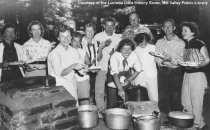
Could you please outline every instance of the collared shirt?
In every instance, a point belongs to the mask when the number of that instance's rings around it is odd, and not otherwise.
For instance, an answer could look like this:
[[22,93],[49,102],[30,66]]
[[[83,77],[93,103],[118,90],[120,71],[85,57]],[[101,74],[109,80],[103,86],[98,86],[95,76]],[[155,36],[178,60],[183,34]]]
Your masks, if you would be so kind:
[[[72,46],[68,46],[68,48],[66,51],[65,48],[61,45],[59,44],[54,50],[53,49],[49,55],[50,64],[48,69],[49,69],[49,74],[55,73],[54,74],[59,77],[64,77],[62,76],[61,76],[61,72],[66,68],[76,63],[81,63],[81,64],[83,63],[81,57],[79,53],[76,49],[71,47]],[[73,76],[74,72],[75,71],[73,71],[68,74],[68,75]]]
[[[128,58],[125,60],[127,60],[127,64],[125,67],[123,64],[124,59],[125,59],[120,52],[116,52],[111,56],[110,61],[110,73],[111,75],[118,74],[120,73],[118,72],[127,71],[131,68],[136,69],[134,70],[140,72],[142,69],[141,63],[138,57],[135,52],[132,52]],[[115,85],[112,83],[109,84],[110,87],[114,87],[115,89]]]
[[144,48],[142,48],[138,46],[134,51],[138,56],[141,62],[143,71],[145,71],[148,77],[153,77],[157,76],[157,71],[156,64],[154,58],[155,57],[148,53],[152,51],[154,52],[155,50],[155,45],[149,44]]
[[[105,47],[102,51],[103,56],[101,60],[101,61],[98,62],[98,66],[102,66],[102,70],[107,71],[108,69],[108,64],[110,57],[110,53],[114,48],[114,50],[116,49],[118,45],[121,40],[121,38],[119,37],[120,36],[114,33],[113,34],[112,36],[108,36],[104,30],[103,32],[101,32],[95,35],[95,40],[101,43],[107,40],[107,39],[111,39],[112,42],[111,43],[108,47]],[[100,43],[99,46],[101,45]]]
[[[156,49],[155,50],[160,53],[165,53],[170,55],[172,59],[172,61],[171,61],[169,66],[165,66],[171,68],[176,68],[178,67],[178,63],[179,61],[183,61],[183,57],[185,48],[185,44],[183,40],[182,40],[177,36],[175,34],[174,38],[169,41],[166,38],[166,37],[159,39],[156,43],[156,47],[155,47]],[[160,58],[157,57],[155,58],[156,62],[160,64],[163,60]]]
[[[31,37],[27,42],[25,42],[23,46],[24,48],[24,61],[26,61],[30,63],[30,62],[37,61],[45,61],[51,49],[51,45],[49,41],[42,38],[41,39],[39,42],[35,42]],[[44,64],[30,64],[30,67],[36,69],[36,68],[39,69],[45,69],[46,67],[46,65]]]
[[70,46],[69,45],[67,50],[66,50],[63,45],[59,44],[55,49],[51,51],[48,57],[48,72],[51,76],[55,77],[56,81],[56,86],[62,85],[76,100],[78,99],[77,90],[77,81],[74,75],[74,71],[72,71],[68,74],[64,76],[61,75],[61,72],[68,67],[76,63],[81,63],[82,65],[82,61],[80,56],[78,52],[75,48],[73,48]]
[[82,44],[83,49],[85,50],[90,58],[91,62],[96,58],[97,54],[96,54],[98,50],[98,47],[97,42],[93,37],[91,45],[88,45],[88,43],[85,37],[83,37],[82,40],[81,44]]

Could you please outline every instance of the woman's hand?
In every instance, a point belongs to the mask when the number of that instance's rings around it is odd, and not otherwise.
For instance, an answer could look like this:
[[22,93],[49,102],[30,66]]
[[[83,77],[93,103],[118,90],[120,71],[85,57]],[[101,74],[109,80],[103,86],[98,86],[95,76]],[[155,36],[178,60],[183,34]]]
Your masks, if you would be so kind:
[[123,89],[118,89],[118,94],[124,101],[125,99],[125,93]]
[[72,65],[71,65],[74,70],[80,70],[84,68],[84,65],[82,64],[76,63]]
[[163,53],[163,55],[162,59],[165,61],[169,61],[169,63],[172,59],[170,55],[166,53]]

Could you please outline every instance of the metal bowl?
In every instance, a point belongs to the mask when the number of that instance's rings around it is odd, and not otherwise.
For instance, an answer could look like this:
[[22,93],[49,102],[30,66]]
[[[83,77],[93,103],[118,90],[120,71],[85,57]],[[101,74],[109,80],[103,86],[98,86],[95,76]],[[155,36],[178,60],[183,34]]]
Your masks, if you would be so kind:
[[104,114],[105,125],[109,128],[114,129],[129,129],[131,122],[132,116],[132,112],[130,110],[118,108],[111,108],[113,109],[108,109],[103,112]]
[[79,106],[78,109],[78,121],[80,128],[92,128],[98,125],[99,120],[98,117],[98,110],[97,106],[93,105],[81,105],[83,106]]

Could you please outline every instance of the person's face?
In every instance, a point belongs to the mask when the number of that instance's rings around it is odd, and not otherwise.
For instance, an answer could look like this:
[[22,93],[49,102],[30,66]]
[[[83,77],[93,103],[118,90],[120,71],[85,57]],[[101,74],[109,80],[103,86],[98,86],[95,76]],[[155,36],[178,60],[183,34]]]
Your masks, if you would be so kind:
[[107,21],[105,25],[105,31],[108,35],[112,35],[114,31],[115,26],[113,21]]
[[139,23],[139,19],[137,15],[135,14],[131,14],[129,18],[129,23],[130,21],[131,26],[137,26]]
[[94,34],[94,30],[93,27],[89,26],[91,27],[86,27],[85,32],[85,36],[88,38],[93,38]]
[[143,42],[139,43],[139,45],[141,48],[145,48],[147,45],[149,43],[144,40]]
[[9,41],[10,42],[14,40],[15,38],[15,29],[13,28],[7,28],[4,33],[4,37],[5,41]]
[[185,26],[183,26],[182,29],[182,33],[183,39],[187,40],[193,37],[194,37],[194,33],[192,32],[191,31],[189,27]]
[[173,34],[173,33],[175,29],[175,27],[171,21],[166,21],[163,26],[163,28],[162,28],[165,34],[168,35]]
[[80,43],[81,45],[81,38],[79,37],[74,37],[73,36],[71,45],[72,47],[77,49],[81,47]]
[[41,36],[41,29],[40,25],[36,24],[31,26],[31,31],[30,31],[32,35],[33,38],[40,38]]
[[130,55],[132,51],[132,50],[131,46],[127,45],[126,45],[122,47],[120,51],[122,55],[124,58],[128,58]]
[[60,44],[65,45],[63,46],[68,46],[71,42],[72,37],[70,31],[66,30],[65,32],[59,32],[59,37],[58,38],[60,42]]

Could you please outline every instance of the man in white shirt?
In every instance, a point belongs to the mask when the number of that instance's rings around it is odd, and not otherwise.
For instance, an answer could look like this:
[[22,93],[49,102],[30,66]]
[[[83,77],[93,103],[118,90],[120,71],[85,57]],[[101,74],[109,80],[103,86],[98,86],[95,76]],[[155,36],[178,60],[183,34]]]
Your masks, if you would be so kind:
[[72,36],[72,32],[70,28],[64,25],[60,25],[56,30],[56,34],[60,42],[59,44],[54,50],[50,52],[48,59],[48,74],[56,78],[56,85],[61,85],[66,88],[66,89],[76,100],[78,99],[77,92],[77,82],[75,77],[74,76],[74,70],[80,70],[84,67],[83,62],[80,56],[78,51],[74,48],[73,48],[69,45],[71,42]]
[[98,56],[98,66],[102,66],[102,70],[97,73],[95,87],[95,95],[96,105],[102,109],[105,109],[105,102],[104,98],[105,94],[105,84],[107,77],[108,67],[110,56],[115,50],[117,47],[121,39],[118,35],[114,33],[115,23],[116,22],[112,19],[107,18],[105,21],[105,31],[99,33],[94,36],[95,40],[99,43]]

